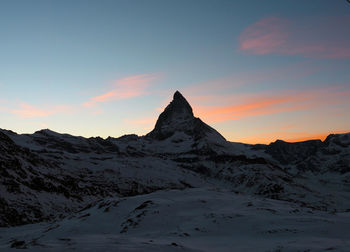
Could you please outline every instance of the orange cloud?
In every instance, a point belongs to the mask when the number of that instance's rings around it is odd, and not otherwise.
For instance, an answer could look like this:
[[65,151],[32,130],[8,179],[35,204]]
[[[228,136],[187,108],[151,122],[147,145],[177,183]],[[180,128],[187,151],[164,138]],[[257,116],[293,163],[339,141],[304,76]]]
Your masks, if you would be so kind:
[[40,108],[27,104],[21,104],[20,107],[20,109],[16,109],[11,111],[12,113],[24,118],[44,117],[60,113],[68,112],[69,110],[70,109],[66,106],[57,106],[45,109]]
[[87,102],[83,103],[83,106],[88,107],[93,106],[99,103],[108,102],[116,100],[125,99],[131,98],[143,95],[147,93],[146,89],[149,87],[150,83],[159,77],[158,75],[154,74],[143,74],[137,75],[127,77],[116,81],[113,85],[113,89],[103,94],[90,98]]
[[319,140],[324,141],[329,134],[336,134],[349,133],[350,131],[345,131],[335,130],[337,131],[322,132],[318,133],[302,132],[293,132],[281,131],[265,133],[259,133],[259,135],[255,136],[244,137],[229,139],[232,141],[237,142],[241,142],[251,144],[268,144],[275,141],[279,139],[288,142],[300,142],[310,140]]
[[350,58],[350,39],[347,35],[346,27],[350,26],[350,18],[341,18],[337,17],[329,18],[321,18],[310,20],[298,21],[292,22],[286,19],[274,17],[262,19],[248,27],[243,31],[239,37],[239,49],[248,53],[262,55],[267,54],[300,55],[317,58]]
[[198,115],[209,122],[213,123],[244,118],[247,117],[277,113],[303,109],[306,107],[300,105],[290,106],[285,106],[290,102],[298,100],[298,97],[289,96],[291,97],[279,97],[273,98],[263,97],[256,99],[258,100],[248,102],[244,104],[232,106],[208,107],[197,107],[195,111]]
[[[237,90],[241,91],[248,87],[257,86],[263,86],[267,83],[281,83],[282,85],[287,81],[295,81],[307,76],[309,76],[321,71],[330,70],[307,61],[297,63],[284,66],[280,66],[276,68],[270,69],[257,70],[249,72],[238,73],[222,78],[215,79],[204,82],[193,84],[183,88],[184,94],[191,98],[191,103],[205,105],[210,105],[213,100],[215,104],[223,104],[232,103],[233,100],[236,101],[242,100],[242,97],[237,95],[233,97],[232,93],[237,93]],[[215,99],[212,98],[215,96]]]
[[[247,117],[266,115],[315,108],[326,105],[348,102],[347,98],[350,94],[350,91],[339,91],[335,88],[324,88],[326,89],[312,90],[307,90],[303,92],[290,91],[274,95],[275,96],[269,96],[262,94],[254,94],[256,95],[249,94],[244,96],[239,98],[247,101],[237,105],[215,106],[195,106],[194,112],[204,120],[213,123],[239,119]],[[232,95],[231,100],[233,101],[238,100]],[[221,98],[214,95],[212,99]]]

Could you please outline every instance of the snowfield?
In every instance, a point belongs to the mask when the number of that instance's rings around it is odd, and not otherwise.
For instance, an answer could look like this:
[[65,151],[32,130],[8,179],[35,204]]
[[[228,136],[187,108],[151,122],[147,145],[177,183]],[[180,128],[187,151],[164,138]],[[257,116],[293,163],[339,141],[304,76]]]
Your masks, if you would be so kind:
[[128,135],[117,138],[86,138],[57,133],[47,129],[20,135],[8,130],[0,130],[0,252],[23,248],[27,251],[272,251],[350,251],[350,133],[345,134],[329,135],[325,141],[313,140],[296,143],[289,143],[279,140],[268,145],[252,145],[229,142],[214,129],[194,116],[191,107],[181,93],[175,92],[173,100],[159,117],[154,129],[146,136]]
[[338,251],[349,251],[350,243],[350,212],[333,213],[316,210],[287,202],[250,196],[228,191],[202,188],[198,189],[168,190],[130,197],[103,199],[90,208],[76,213],[57,222],[34,224],[4,229],[0,229],[1,252],[13,244],[24,244],[17,247],[27,248],[31,251],[183,251],[307,251]]

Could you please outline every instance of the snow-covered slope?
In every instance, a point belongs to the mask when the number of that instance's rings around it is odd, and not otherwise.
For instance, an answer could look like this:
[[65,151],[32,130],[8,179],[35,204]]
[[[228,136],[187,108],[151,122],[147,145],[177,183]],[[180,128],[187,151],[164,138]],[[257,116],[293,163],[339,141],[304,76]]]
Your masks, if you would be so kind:
[[112,198],[101,200],[88,209],[79,212],[58,222],[27,225],[23,227],[0,229],[0,250],[12,248],[27,248],[27,251],[172,251],[348,251],[350,243],[348,230],[350,226],[350,213],[332,213],[316,210],[291,203],[238,194],[228,191],[202,189],[193,189],[160,191],[145,195],[122,198]]
[[[76,238],[75,244],[82,244],[90,237],[97,247],[104,241],[110,249],[116,246],[128,250],[127,244],[133,242],[138,245],[129,249],[156,249],[160,250],[169,249],[205,250],[200,241],[212,250],[216,247],[226,251],[230,244],[231,234],[239,237],[239,233],[226,225],[220,214],[238,208],[241,212],[248,211],[251,221],[241,217],[237,225],[260,223],[264,225],[276,217],[276,223],[283,223],[282,218],[290,219],[294,226],[298,218],[306,218],[307,223],[313,223],[313,218],[337,222],[344,217],[346,227],[350,228],[347,214],[350,210],[350,134],[331,135],[323,142],[319,140],[296,143],[289,143],[279,140],[269,145],[251,145],[228,142],[215,130],[194,116],[190,105],[180,93],[176,92],[172,101],[159,117],[153,130],[145,136],[128,135],[117,138],[83,138],[46,130],[20,135],[8,130],[0,130],[0,226],[4,227],[49,221],[54,224],[36,224],[0,230],[0,236],[5,237],[0,244],[5,248],[13,245],[12,237],[23,231],[26,235],[24,246],[39,248],[34,243],[61,248],[74,244],[66,240],[56,241],[63,233]],[[188,221],[186,213],[193,218],[197,210],[204,215],[215,214],[223,233],[212,227],[211,219],[198,217],[208,232],[197,237],[181,226]],[[173,214],[145,215],[137,212],[128,219],[123,211],[130,212],[136,199],[150,200],[156,211],[164,211],[169,204],[180,217],[176,219]],[[267,217],[259,210],[240,206],[231,202],[232,198],[238,201],[266,202],[273,211],[292,207],[301,211],[297,219],[292,210]],[[115,208],[113,216],[99,209],[96,204],[114,202],[120,198],[127,203],[124,208]],[[157,224],[151,240],[165,232],[167,236],[154,244],[146,241],[149,221],[154,217]],[[307,244],[301,234],[311,235],[319,226],[315,220],[315,226],[308,224],[294,235],[298,244]],[[289,242],[280,231],[273,231],[276,242],[265,246],[268,251],[279,251],[278,242],[285,244]],[[125,226],[128,231],[115,236],[110,226],[112,216],[116,218],[118,229]],[[175,224],[192,236],[175,239]],[[135,224],[138,213],[146,221],[139,234],[133,232],[140,226]],[[74,231],[65,230],[77,224],[84,226],[96,224],[94,229],[89,227]],[[91,213],[91,219],[73,214],[85,208],[84,214]],[[255,235],[254,230],[245,230],[243,240]],[[42,230],[48,225],[61,227],[47,233]],[[196,200],[202,197],[207,201],[201,210]],[[166,232],[160,228],[160,222],[170,223]],[[330,242],[342,249],[349,240],[344,238],[344,244]],[[108,223],[95,224],[96,220],[105,218]],[[117,243],[113,243],[106,237],[115,237]],[[311,239],[321,239],[321,232]],[[2,235],[7,229],[12,236]],[[110,234],[103,238],[105,228]],[[221,201],[214,203],[217,194]],[[291,251],[299,250],[292,244]],[[273,235],[263,234],[264,239]],[[278,227],[272,230],[286,230]],[[332,234],[336,235],[338,231],[334,229]],[[327,246],[319,245],[321,250]],[[183,191],[172,191],[179,188]]]

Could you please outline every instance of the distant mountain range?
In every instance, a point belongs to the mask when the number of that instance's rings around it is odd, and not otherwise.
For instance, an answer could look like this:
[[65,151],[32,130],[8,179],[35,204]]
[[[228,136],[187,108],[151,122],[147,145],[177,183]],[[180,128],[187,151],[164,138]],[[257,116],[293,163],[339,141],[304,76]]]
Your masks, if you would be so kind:
[[[29,248],[36,252],[46,248],[69,249],[75,247],[84,251],[87,240],[79,240],[76,234],[89,239],[87,234],[105,232],[109,235],[98,238],[91,247],[97,249],[100,241],[106,246],[102,249],[121,248],[127,250],[126,244],[137,244],[129,250],[142,251],[172,251],[178,249],[193,251],[206,250],[198,245],[201,241],[216,249],[205,237],[229,237],[233,231],[225,223],[237,217],[230,207],[238,209],[236,215],[244,215],[247,211],[255,216],[252,220],[238,220],[236,225],[255,224],[258,229],[268,223],[273,226],[274,216],[258,215],[259,211],[280,212],[281,223],[287,227],[266,229],[266,239],[274,234],[291,236],[296,241],[290,245],[280,245],[296,249],[303,233],[306,237],[322,234],[299,229],[297,222],[308,221],[315,223],[320,219],[335,223],[339,221],[334,213],[342,213],[343,226],[332,233],[335,237],[344,229],[350,230],[350,134],[329,135],[325,141],[318,140],[290,143],[279,140],[268,145],[253,145],[229,142],[218,132],[193,115],[191,106],[177,90],[172,101],[160,115],[153,130],[145,136],[127,135],[117,138],[87,138],[58,133],[48,130],[41,130],[31,134],[19,134],[6,130],[0,130],[0,227],[6,227],[37,223],[8,229],[0,228],[0,248]],[[340,251],[348,245],[350,239],[343,238],[343,244],[331,240],[320,249],[336,247]],[[277,243],[285,240],[278,238],[275,242],[266,243],[263,251],[279,251]],[[119,247],[106,238],[111,236],[116,231]],[[151,232],[152,220],[151,211],[154,215],[157,234]],[[165,214],[168,204],[177,215]],[[221,251],[228,251],[231,238],[221,242],[228,245]],[[196,223],[196,215],[191,209],[192,205],[201,216]],[[170,225],[168,230],[159,222],[159,218]],[[318,242],[313,241],[300,248],[312,247]],[[254,231],[242,232],[253,237]],[[109,226],[113,218],[117,220],[115,225]],[[282,218],[290,218],[290,222],[283,223]],[[221,226],[223,234],[215,236]],[[140,225],[143,219],[149,226]],[[80,225],[91,225],[80,230]],[[77,234],[72,231],[73,227],[77,227]],[[118,203],[125,207],[118,210]],[[187,208],[190,219],[185,217]],[[67,230],[56,231],[66,226]],[[102,211],[111,213],[103,216]],[[314,231],[320,229],[316,224]],[[299,219],[294,216],[302,214]]]

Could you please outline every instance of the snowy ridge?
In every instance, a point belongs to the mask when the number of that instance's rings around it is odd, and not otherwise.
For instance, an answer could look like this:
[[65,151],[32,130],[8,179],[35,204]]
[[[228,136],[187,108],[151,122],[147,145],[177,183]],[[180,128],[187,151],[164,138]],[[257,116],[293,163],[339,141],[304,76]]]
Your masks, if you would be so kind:
[[[88,250],[87,241],[93,241],[91,251],[119,248],[123,250],[173,251],[177,250],[194,251],[230,251],[233,241],[237,241],[237,251],[253,251],[252,247],[238,241],[241,234],[243,242],[256,234],[263,239],[271,238],[271,242],[261,242],[260,246],[267,251],[297,251],[305,248],[320,251],[331,248],[338,251],[345,251],[350,239],[340,231],[350,229],[350,134],[329,135],[324,142],[320,140],[290,143],[279,140],[269,145],[251,145],[227,142],[216,130],[194,117],[191,106],[177,90],[172,101],[159,117],[154,129],[147,136],[128,135],[117,138],[87,138],[57,133],[47,129],[30,134],[18,134],[0,129],[0,227],[0,251],[12,247],[24,247],[37,251],[48,249],[55,251],[69,249]],[[330,232],[326,242],[321,226]],[[232,224],[241,227],[242,233],[233,229]],[[341,228],[337,229],[333,226],[342,221]],[[311,223],[301,228],[298,223]],[[168,206],[173,210],[173,214],[169,214]],[[152,231],[151,222],[157,227]],[[255,224],[259,229],[252,230]]]

